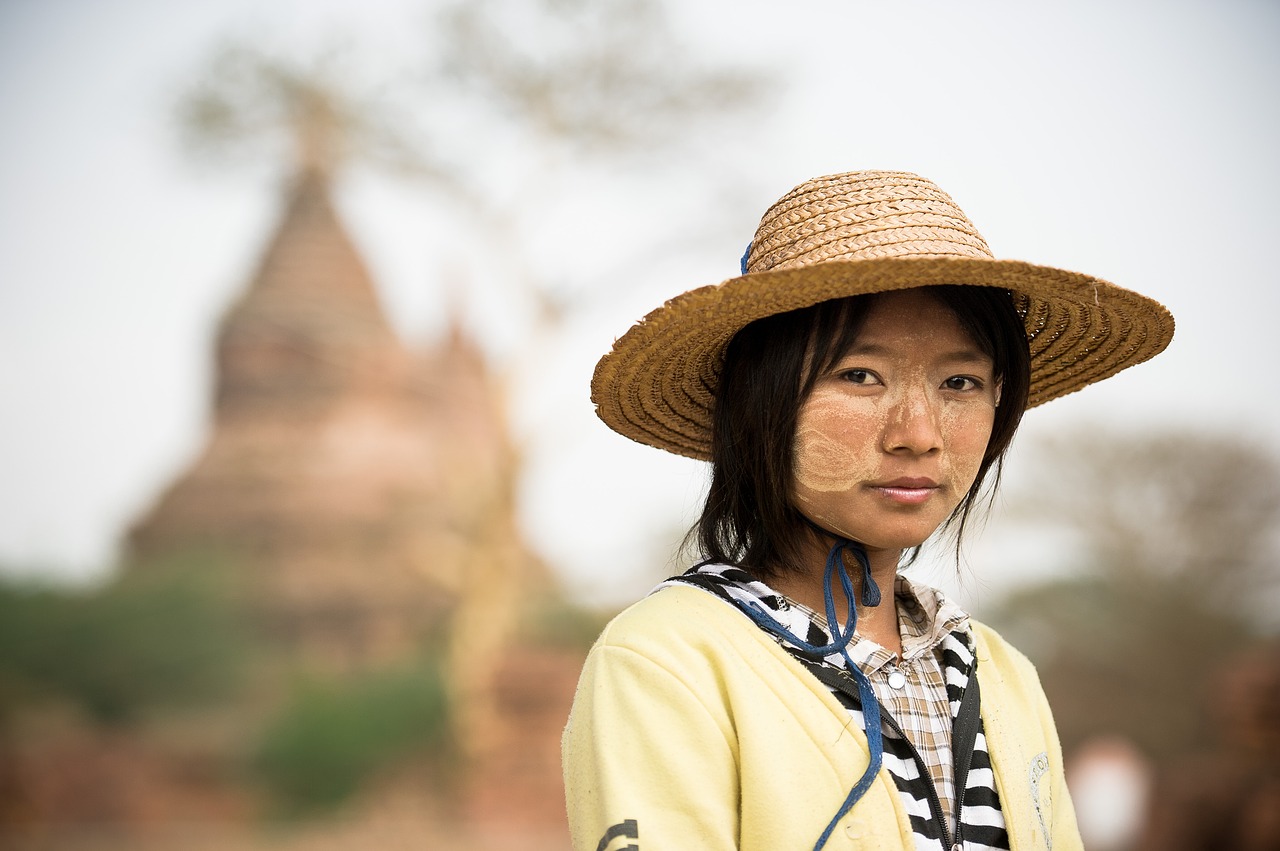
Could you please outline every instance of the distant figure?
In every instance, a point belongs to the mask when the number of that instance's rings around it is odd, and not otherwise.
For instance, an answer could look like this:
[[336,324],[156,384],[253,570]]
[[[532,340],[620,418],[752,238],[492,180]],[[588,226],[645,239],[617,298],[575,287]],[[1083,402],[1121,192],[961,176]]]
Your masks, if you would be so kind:
[[1130,741],[1117,737],[1098,737],[1087,742],[1070,755],[1067,762],[1067,780],[1076,808],[1081,835],[1089,851],[1125,851],[1131,848],[1143,827],[1151,785],[1151,769],[1146,759]]
[[676,296],[628,331],[596,367],[591,393],[603,422],[629,439],[710,463],[711,486],[696,532],[704,560],[619,615],[603,632],[586,662],[563,743],[567,803],[575,850],[666,851],[673,849],[1081,849],[1081,840],[1065,780],[1059,740],[1034,668],[1022,655],[935,590],[898,574],[927,538],[946,526],[960,535],[1000,465],[1025,409],[1068,394],[1159,354],[1173,337],[1173,317],[1150,299],[1083,274],[996,258],[953,200],[927,179],[901,172],[858,172],[811,179],[767,210],[736,278]]

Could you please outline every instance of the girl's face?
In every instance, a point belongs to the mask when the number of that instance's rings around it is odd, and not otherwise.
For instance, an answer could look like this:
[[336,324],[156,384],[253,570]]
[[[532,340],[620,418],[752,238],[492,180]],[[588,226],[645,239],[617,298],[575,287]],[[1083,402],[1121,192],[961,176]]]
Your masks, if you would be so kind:
[[881,295],[871,303],[854,347],[819,378],[800,409],[794,447],[794,503],[805,516],[823,528],[863,544],[869,550],[899,550],[921,544],[947,518],[973,484],[990,438],[1000,389],[993,373],[993,361],[970,339],[953,313],[923,290],[909,290]]

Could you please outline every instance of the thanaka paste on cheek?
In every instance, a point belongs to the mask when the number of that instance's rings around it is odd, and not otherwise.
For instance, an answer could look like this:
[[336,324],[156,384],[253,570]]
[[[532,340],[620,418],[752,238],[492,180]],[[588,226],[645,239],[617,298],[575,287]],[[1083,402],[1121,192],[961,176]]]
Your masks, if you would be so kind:
[[841,427],[864,433],[868,432],[871,418],[851,415],[833,393],[826,398],[821,390],[815,392],[803,409],[797,429],[794,452],[795,477],[800,488],[824,493],[837,492],[851,489],[874,472],[874,458],[869,456],[873,447],[853,447],[836,432]]

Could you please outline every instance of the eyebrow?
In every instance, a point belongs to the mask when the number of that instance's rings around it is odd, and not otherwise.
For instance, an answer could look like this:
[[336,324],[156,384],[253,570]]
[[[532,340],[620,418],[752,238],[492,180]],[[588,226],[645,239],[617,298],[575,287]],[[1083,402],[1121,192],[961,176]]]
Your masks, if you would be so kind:
[[[976,348],[966,348],[943,353],[935,360],[939,363],[950,364],[969,364],[973,363],[994,364],[994,359]],[[843,355],[836,359],[836,363],[848,357],[861,355],[866,356],[892,357],[894,353],[889,347],[873,344],[856,344]]]

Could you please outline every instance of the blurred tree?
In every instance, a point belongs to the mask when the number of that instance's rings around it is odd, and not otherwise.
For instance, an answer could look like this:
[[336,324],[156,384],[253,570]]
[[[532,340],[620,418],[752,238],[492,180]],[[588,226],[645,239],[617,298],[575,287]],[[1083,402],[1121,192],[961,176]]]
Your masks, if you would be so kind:
[[289,702],[267,726],[256,748],[254,763],[272,793],[280,815],[286,816],[303,815],[338,805],[381,770],[418,752],[439,758],[447,753],[447,710],[443,684],[435,660],[427,657],[402,667],[365,674],[345,682],[311,681],[299,684]]
[[758,75],[742,70],[709,67],[696,61],[669,29],[662,3],[653,0],[471,0],[446,6],[439,17],[439,49],[428,69],[428,83],[434,87],[449,87],[522,134],[582,165],[582,157],[615,159],[622,155],[668,153],[688,132],[754,102],[763,86]]
[[1048,540],[1070,540],[1072,573],[1063,578],[1013,592],[987,618],[1036,661],[1068,749],[1095,735],[1123,733],[1158,760],[1203,744],[1207,682],[1222,664],[1274,625],[1274,599],[1280,580],[1276,531],[1280,528],[1280,463],[1271,452],[1227,436],[1181,431],[1127,433],[1099,428],[1078,431],[1038,446],[1036,486],[1008,498],[1014,519],[1052,533]]
[[[646,175],[720,121],[758,103],[765,87],[758,73],[704,64],[673,35],[660,0],[449,0],[436,8],[414,69],[384,85],[368,80],[353,51],[330,51],[310,63],[297,63],[245,46],[229,46],[216,55],[182,105],[180,117],[189,145],[201,155],[286,157],[299,170],[330,177],[347,163],[363,163],[414,179],[476,238],[467,262],[499,267],[489,278],[504,288],[506,311],[525,313],[526,334],[509,369],[535,373],[533,350],[564,324],[570,312],[609,294],[602,289],[569,293],[565,282],[575,274],[592,281],[618,279],[608,270],[574,268],[584,242],[577,232],[557,235],[560,253],[541,269],[549,210],[560,209],[575,226],[599,219],[604,211],[583,212],[584,198],[597,205],[608,192],[602,184],[637,166]],[[445,672],[464,756],[477,757],[500,748],[492,681],[512,641],[526,597],[506,558],[478,552],[452,614]],[[689,204],[691,186],[714,172],[709,168],[680,184],[682,202],[674,214],[700,220]],[[627,234],[614,254],[654,251]],[[629,193],[614,192],[619,210],[629,206]]]
[[[564,232],[555,267],[540,272],[535,261],[538,224],[556,204],[568,200],[583,217],[583,203],[599,204],[602,186],[617,185],[616,209],[596,208],[591,217],[613,217],[632,202],[634,188],[626,188],[622,173],[633,169],[648,181],[670,179],[682,202],[663,211],[675,226],[654,241],[685,243],[681,233],[707,226],[696,218],[681,222],[699,183],[741,183],[742,175],[716,175],[724,150],[711,157],[694,155],[697,140],[761,107],[770,88],[757,68],[715,66],[680,41],[669,25],[663,0],[456,0],[439,11],[422,77],[430,102],[449,109],[454,134],[437,142],[438,151],[457,145],[446,172],[456,176],[455,197],[464,197],[489,245],[500,245],[511,287],[532,304],[535,338],[558,329],[570,309],[581,309],[610,294],[597,282],[622,277],[611,270],[594,269],[590,288],[565,289],[579,237]],[[616,247],[624,267],[656,250],[657,244],[635,245],[633,236]],[[691,170],[675,165],[682,157],[698,161]]]
[[219,586],[220,572],[187,563],[167,565],[169,569],[127,576],[100,589],[79,590],[7,584],[0,586],[0,729],[19,708],[69,702],[95,721],[111,725],[128,725],[158,711],[201,705],[233,697],[242,683],[249,646],[237,604]]
[[488,247],[496,246],[516,305],[532,304],[535,332],[554,330],[569,306],[582,306],[593,294],[556,295],[550,277],[563,278],[565,269],[540,275],[531,259],[535,228],[549,206],[559,203],[594,170],[587,184],[598,197],[599,177],[635,164],[652,169],[714,126],[759,104],[768,88],[759,73],[740,68],[718,68],[698,61],[669,28],[661,0],[452,0],[432,14],[418,66],[384,82],[370,79],[354,48],[329,49],[308,62],[293,61],[244,44],[228,44],[218,51],[178,107],[183,139],[194,155],[230,161],[284,161],[329,175],[354,162],[416,180],[454,214],[463,213]]
[[410,148],[396,119],[396,107],[384,88],[363,77],[361,66],[349,49],[330,48],[306,63],[291,61],[242,43],[227,43],[215,51],[202,73],[178,102],[178,126],[184,145],[195,158],[223,164],[287,164],[298,171],[315,170],[327,176],[353,160],[396,168],[421,168],[427,160],[420,151]]

